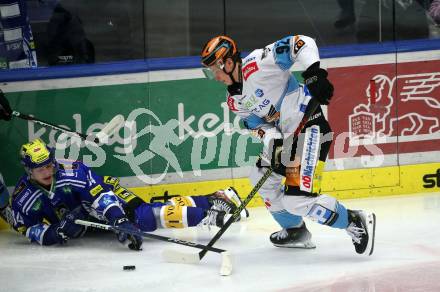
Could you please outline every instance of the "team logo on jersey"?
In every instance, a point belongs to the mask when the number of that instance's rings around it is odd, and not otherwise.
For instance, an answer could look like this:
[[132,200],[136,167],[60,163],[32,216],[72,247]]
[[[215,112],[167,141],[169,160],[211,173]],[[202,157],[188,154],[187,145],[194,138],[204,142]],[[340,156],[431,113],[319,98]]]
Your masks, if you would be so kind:
[[235,101],[230,94],[229,96],[228,94],[227,100],[227,104],[230,110],[233,111],[238,111],[238,110],[235,106]]
[[256,62],[251,62],[242,68],[242,71],[243,77],[246,81],[250,76],[251,75],[259,70],[259,68]]
[[71,188],[68,186],[64,186],[62,189],[62,191],[66,194],[71,194],[72,192]]
[[262,89],[258,89],[255,91],[255,95],[258,97],[260,97],[264,96],[264,93]]
[[[253,112],[259,112],[263,110],[267,106],[271,103],[270,102],[268,99],[264,99],[262,103],[256,105],[255,108],[252,109]],[[254,98],[255,100],[255,97]]]
[[37,199],[33,205],[32,206],[32,210],[37,212],[38,211],[41,209],[42,205],[42,203],[40,199]]
[[300,190],[308,192],[312,192],[313,181],[313,177],[318,159],[319,146],[319,135],[320,133],[318,125],[314,125],[306,130],[305,137],[305,142],[303,148],[303,156],[301,161],[300,180]]

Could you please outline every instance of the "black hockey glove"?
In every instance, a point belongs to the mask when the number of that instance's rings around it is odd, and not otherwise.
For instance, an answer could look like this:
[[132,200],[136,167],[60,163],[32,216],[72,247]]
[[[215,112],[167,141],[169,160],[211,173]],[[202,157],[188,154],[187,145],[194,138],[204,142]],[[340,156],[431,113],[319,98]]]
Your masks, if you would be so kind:
[[272,149],[271,153],[261,153],[256,163],[256,166],[260,168],[265,167],[269,167],[269,166],[273,168],[275,172],[277,172],[285,168],[281,161],[283,146],[283,139],[274,139],[272,143]]
[[7,121],[11,120],[12,116],[12,111],[11,109],[8,101],[4,95],[0,88],[0,119],[6,120]]
[[128,233],[131,231],[138,232],[140,232],[139,228],[138,228],[126,218],[121,218],[117,220],[116,220],[113,225],[120,228],[127,230],[127,232],[121,232],[123,231],[116,232],[116,234],[118,241],[124,244],[127,240],[131,242],[129,244],[128,247],[132,250],[142,250],[142,237],[138,235]]
[[309,90],[312,96],[318,100],[320,104],[324,105],[328,105],[333,94],[334,88],[330,81],[327,78],[328,74],[326,70],[319,67],[321,62],[316,62],[310,66],[307,70],[302,73],[304,79],[304,83]]

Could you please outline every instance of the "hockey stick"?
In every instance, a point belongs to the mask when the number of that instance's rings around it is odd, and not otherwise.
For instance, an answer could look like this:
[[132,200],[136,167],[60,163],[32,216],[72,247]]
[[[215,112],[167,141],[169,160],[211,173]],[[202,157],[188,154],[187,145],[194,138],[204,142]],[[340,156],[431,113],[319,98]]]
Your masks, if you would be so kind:
[[218,253],[223,253],[227,251],[225,250],[213,247],[209,247],[204,245],[183,240],[178,239],[145,232],[141,231],[136,231],[130,230],[120,227],[103,224],[94,222],[77,219],[75,220],[75,224],[106,230],[113,231],[122,232],[128,234],[135,235],[147,238],[154,239],[162,241],[174,243],[191,247],[201,249],[207,249],[210,251]]
[[[133,235],[137,235],[143,237],[187,246],[204,250],[206,249],[213,252],[218,253],[222,255],[221,267],[221,271],[226,270],[232,269],[232,263],[230,255],[226,250],[187,241],[154,234],[140,231],[134,231],[119,227],[88,221],[78,219],[75,220],[75,224],[106,230],[113,231],[117,231]],[[163,252],[163,257],[167,262],[171,262],[179,256],[179,254],[171,252]],[[187,262],[185,256],[178,262],[191,263]]]
[[[236,210],[228,220],[221,228],[211,240],[206,247],[212,248],[215,243],[236,219],[241,216],[240,213],[245,208],[268,178],[272,174],[273,170],[270,166],[257,183],[246,198],[242,203]],[[164,250],[163,254],[166,260],[170,262],[177,263],[189,263],[194,264],[200,262],[209,250],[208,248],[204,248],[198,253],[186,253],[181,251],[173,250]],[[232,261],[229,259],[230,264],[227,265],[222,262],[222,265],[220,271],[220,275],[225,276],[229,276],[232,272]]]
[[[12,114],[13,116],[39,124],[43,126],[48,127],[64,132],[78,136],[85,140],[88,140],[89,135],[77,132],[64,127],[55,125],[51,123],[44,121],[26,114],[21,113],[17,111],[13,111]],[[99,143],[107,138],[113,134],[123,125],[124,121],[124,117],[121,115],[116,115],[101,131],[94,135],[93,142]]]
[[[270,176],[272,174],[273,170],[270,166],[254,187],[246,198],[229,219],[220,229],[206,246],[212,247],[235,220],[239,217],[241,212],[253,198],[260,188]],[[190,254],[177,251],[169,251],[169,254],[167,258],[169,258],[171,262],[186,263],[196,263],[201,261],[208,251],[208,249],[204,249],[197,254]],[[302,129],[305,125],[310,117],[316,110],[320,104],[313,98],[309,103],[309,105],[305,114],[296,131],[295,131],[292,143],[293,143],[297,140]],[[227,276],[231,274],[232,270],[232,264],[229,270],[225,270],[221,271],[221,275]]]

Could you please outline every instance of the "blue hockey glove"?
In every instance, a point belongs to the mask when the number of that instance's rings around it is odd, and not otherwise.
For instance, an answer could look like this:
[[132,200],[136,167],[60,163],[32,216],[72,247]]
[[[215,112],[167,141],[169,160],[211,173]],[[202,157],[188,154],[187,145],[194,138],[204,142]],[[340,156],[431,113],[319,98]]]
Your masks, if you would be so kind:
[[330,81],[327,79],[328,73],[325,69],[320,68],[320,62],[316,62],[310,66],[307,70],[302,73],[303,79],[304,77],[304,82],[313,97],[317,99],[321,105],[328,105],[333,94],[334,88]]
[[56,228],[56,232],[59,238],[65,241],[70,238],[76,238],[80,237],[85,233],[86,227],[81,225],[75,224],[75,220],[80,219],[82,220],[87,219],[87,214],[83,208],[80,206],[65,214],[60,222],[58,227]]
[[78,207],[77,207],[71,211],[66,213],[60,223],[61,232],[65,235],[70,238],[77,238],[82,236],[86,230],[86,227],[82,225],[75,224],[75,220],[79,219],[82,220],[86,220],[88,216],[88,215],[84,209],[80,206]]
[[49,225],[43,223],[37,224],[28,228],[23,231],[20,231],[20,226],[13,226],[17,231],[21,232],[28,238],[33,242],[38,242],[42,245],[64,244],[71,238],[75,238],[79,237],[83,235],[86,229],[84,226],[75,224],[73,220],[80,219],[85,219],[87,215],[83,209],[80,207],[66,213],[62,220],[58,223]]
[[[43,245],[51,245],[55,243],[62,244],[66,243],[69,239],[75,237],[69,235],[73,235],[77,234],[77,238],[85,229],[67,220],[62,220],[60,223],[54,224],[49,227],[47,233],[44,237]],[[31,236],[32,239],[35,236]]]
[[138,235],[130,234],[129,232],[132,231],[136,232],[140,232],[139,228],[138,228],[126,218],[121,218],[117,220],[112,224],[116,227],[122,228],[128,231],[128,232],[123,232],[119,231],[115,233],[119,242],[124,243],[128,240],[130,241],[129,245],[127,246],[132,250],[141,250],[142,242],[142,237]]

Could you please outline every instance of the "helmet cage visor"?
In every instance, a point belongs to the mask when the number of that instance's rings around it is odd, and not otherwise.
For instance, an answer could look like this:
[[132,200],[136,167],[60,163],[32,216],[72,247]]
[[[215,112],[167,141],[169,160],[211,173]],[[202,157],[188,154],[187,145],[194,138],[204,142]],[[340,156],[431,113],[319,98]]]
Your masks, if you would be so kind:
[[205,76],[206,77],[211,80],[215,79],[215,75],[217,74],[217,71],[222,71],[228,74],[225,70],[225,65],[223,61],[223,60],[220,59],[215,62],[215,63],[211,65],[207,68],[203,68],[202,70]]

